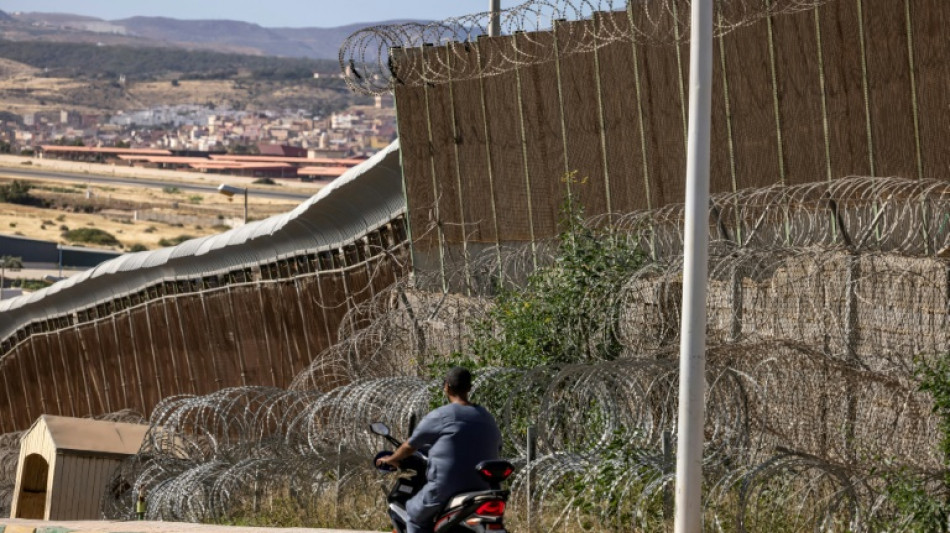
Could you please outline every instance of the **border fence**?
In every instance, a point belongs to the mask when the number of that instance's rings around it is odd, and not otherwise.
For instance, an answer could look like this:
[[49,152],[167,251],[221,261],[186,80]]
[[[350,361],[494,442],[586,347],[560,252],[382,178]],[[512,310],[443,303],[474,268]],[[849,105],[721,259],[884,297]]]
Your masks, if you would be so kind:
[[[410,24],[369,28],[351,36],[340,56],[351,86],[369,92],[396,91],[415,270],[435,274],[432,289],[469,293],[488,282],[473,279],[480,258],[510,247],[534,247],[558,233],[559,210],[570,190],[589,215],[656,209],[682,200],[686,142],[688,2],[673,0],[645,1],[568,1],[532,0],[503,14],[506,36],[483,37],[487,13],[425,25]],[[848,176],[896,176],[913,179],[944,179],[950,156],[943,143],[950,133],[950,107],[944,85],[949,69],[950,46],[941,22],[950,17],[950,4],[936,0],[723,1],[716,3],[718,28],[714,51],[711,183],[712,193],[836,180]],[[465,275],[450,281],[447,273],[465,271]]]
[[0,433],[27,429],[41,413],[84,417],[128,409],[148,415],[162,399],[184,393],[206,393],[230,386],[257,384],[285,386],[322,351],[338,340],[340,322],[346,313],[409,272],[397,143],[330,185],[294,211],[222,233],[156,251],[127,254],[33,294],[0,302]]

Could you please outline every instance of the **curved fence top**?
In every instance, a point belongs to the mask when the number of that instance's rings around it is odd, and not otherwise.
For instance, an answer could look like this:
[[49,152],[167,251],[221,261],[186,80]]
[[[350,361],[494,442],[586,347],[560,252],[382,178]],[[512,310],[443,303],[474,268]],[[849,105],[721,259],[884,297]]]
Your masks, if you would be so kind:
[[292,211],[248,224],[223,233],[187,241],[173,247],[124,255],[34,293],[0,302],[0,340],[5,339],[25,324],[74,312],[120,296],[140,291],[150,285],[166,280],[189,279],[223,273],[296,255],[339,248],[386,224],[403,213],[406,205],[403,197],[398,140],[363,163],[349,170]]
[[[521,4],[503,11],[497,16],[502,37],[493,39],[473,52],[469,45],[488,35],[488,28],[494,16],[489,11],[427,23],[412,22],[374,26],[361,29],[350,35],[341,46],[339,58],[345,81],[352,90],[366,94],[381,94],[391,91],[398,85],[417,86],[484,77],[511,71],[517,68],[552,61],[558,55],[593,51],[615,42],[666,44],[689,41],[691,0],[526,0]],[[721,35],[766,17],[812,9],[830,0],[716,0],[715,33]],[[420,49],[428,45],[444,46],[444,52],[413,56],[407,49]],[[549,32],[557,27],[557,39],[549,39]]]

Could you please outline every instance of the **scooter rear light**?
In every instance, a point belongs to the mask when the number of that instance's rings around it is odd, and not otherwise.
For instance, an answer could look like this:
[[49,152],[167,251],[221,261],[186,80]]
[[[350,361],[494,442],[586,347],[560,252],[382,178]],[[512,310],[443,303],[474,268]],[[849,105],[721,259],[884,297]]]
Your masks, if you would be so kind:
[[505,513],[506,504],[503,500],[493,500],[483,503],[475,512],[475,514],[486,516],[501,516]]
[[457,514],[457,512],[446,515],[439,520],[436,524],[434,529],[437,531],[444,523],[454,518]]
[[[502,481],[506,479],[513,473],[513,469],[507,467],[500,475],[499,481]],[[482,475],[491,480],[495,479],[495,476],[491,470],[487,469],[480,470]]]

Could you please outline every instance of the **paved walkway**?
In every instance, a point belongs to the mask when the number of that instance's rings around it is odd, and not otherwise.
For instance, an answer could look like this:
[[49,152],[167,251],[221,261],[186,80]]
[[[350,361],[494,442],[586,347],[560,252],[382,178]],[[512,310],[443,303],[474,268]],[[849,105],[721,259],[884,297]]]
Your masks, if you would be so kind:
[[0,533],[167,533],[340,533],[377,533],[363,531],[293,528],[235,527],[186,523],[143,521],[137,522],[81,521],[65,521],[47,522],[43,521],[0,518]]

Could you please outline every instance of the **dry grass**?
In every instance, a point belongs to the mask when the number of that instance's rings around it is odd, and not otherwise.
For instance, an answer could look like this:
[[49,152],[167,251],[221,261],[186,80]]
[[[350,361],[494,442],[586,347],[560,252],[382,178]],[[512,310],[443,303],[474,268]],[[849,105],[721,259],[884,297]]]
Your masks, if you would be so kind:
[[0,58],[0,79],[11,78],[21,76],[31,76],[38,70],[28,65],[7,59],[3,58]]
[[147,108],[165,105],[208,104],[225,107],[241,105],[251,109],[277,109],[291,107],[304,107],[315,102],[340,100],[341,96],[335,91],[321,88],[310,80],[287,82],[256,80],[181,80],[176,87],[169,80],[140,82],[132,80],[124,87],[119,87],[114,80],[89,80],[37,77],[31,76],[29,71],[11,64],[7,76],[4,64],[0,63],[0,100],[4,105],[4,110],[19,114],[66,110],[96,114]]
[[234,82],[229,80],[212,80],[202,81],[182,80],[176,88],[168,81],[161,81],[137,83],[129,85],[128,92],[135,100],[152,105],[160,104],[169,105],[202,104],[208,102],[220,103],[224,100],[235,100],[246,99],[247,95],[235,90]]
[[[0,203],[0,233],[53,241],[63,244],[72,244],[62,237],[63,227],[74,229],[85,227],[99,228],[114,235],[126,250],[137,243],[152,249],[161,247],[159,241],[185,235],[197,237],[221,232],[227,229],[218,225],[177,225],[151,221],[119,220],[122,215],[132,215],[126,208],[91,214],[71,211]],[[61,183],[43,180],[31,194],[41,198],[78,205],[92,202],[104,207],[112,203],[117,207],[127,207],[131,204],[169,214],[240,219],[243,215],[243,202],[230,200],[222,195],[148,188],[90,186],[88,199],[85,185],[65,182]],[[296,202],[250,197],[249,202],[250,217],[258,219],[285,212],[296,206]],[[0,184],[12,181],[8,178],[0,178]]]

